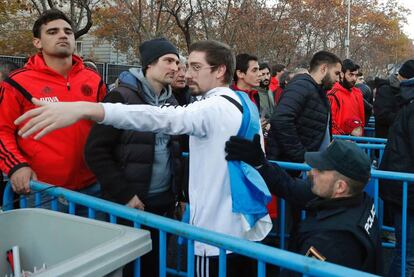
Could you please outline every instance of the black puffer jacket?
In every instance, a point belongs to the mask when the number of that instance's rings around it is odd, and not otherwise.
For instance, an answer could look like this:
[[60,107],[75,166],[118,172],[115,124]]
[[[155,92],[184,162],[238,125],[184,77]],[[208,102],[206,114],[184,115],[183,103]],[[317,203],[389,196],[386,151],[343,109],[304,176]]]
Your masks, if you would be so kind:
[[375,131],[376,137],[387,138],[388,130],[392,124],[399,109],[401,104],[400,91],[400,82],[395,75],[391,75],[387,80],[383,80],[379,82],[373,106],[374,110],[375,122]]
[[[85,147],[85,158],[89,167],[96,175],[98,180],[101,185],[103,198],[122,204],[127,203],[135,194],[147,205],[147,195],[151,180],[154,159],[155,139],[155,134],[150,132],[142,132],[117,129],[111,126],[95,124],[92,128]],[[121,85],[114,89],[105,97],[104,102],[114,103],[135,104],[146,104],[141,94],[141,89],[131,88],[131,86]],[[176,194],[181,193],[182,173],[182,160],[179,142],[179,137],[173,135],[168,146],[172,157],[174,189]],[[160,203],[150,203],[154,206],[165,204],[166,201],[174,201],[173,194],[167,194],[169,199],[159,198]],[[178,104],[172,95],[166,102],[174,105]]]
[[[414,173],[414,79],[409,79],[411,80],[401,82],[401,93],[402,107],[396,116],[393,124],[390,129],[388,140],[380,167],[381,170]],[[400,181],[382,180],[380,182],[380,189],[381,197],[387,202],[392,203],[400,207],[402,206],[402,186]],[[409,209],[414,211],[414,185],[408,185],[408,205]]]
[[318,151],[326,133],[328,121],[328,116],[330,113],[330,106],[325,92],[320,85],[319,86],[309,74],[299,74],[287,86],[270,120],[271,126],[268,143],[267,154],[268,159],[296,162],[300,163],[304,161],[304,155],[306,151]]

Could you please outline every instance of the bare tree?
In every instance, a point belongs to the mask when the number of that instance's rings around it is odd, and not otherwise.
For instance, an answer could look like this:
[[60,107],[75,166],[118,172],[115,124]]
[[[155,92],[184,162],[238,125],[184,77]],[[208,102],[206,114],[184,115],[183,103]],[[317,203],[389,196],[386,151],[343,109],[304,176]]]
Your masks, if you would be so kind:
[[33,7],[36,12],[40,14],[49,9],[55,8],[63,11],[67,13],[74,24],[75,32],[75,37],[76,39],[87,33],[93,25],[92,16],[92,12],[95,7],[102,1],[100,0],[60,0],[56,1],[50,0],[30,0],[30,3]]

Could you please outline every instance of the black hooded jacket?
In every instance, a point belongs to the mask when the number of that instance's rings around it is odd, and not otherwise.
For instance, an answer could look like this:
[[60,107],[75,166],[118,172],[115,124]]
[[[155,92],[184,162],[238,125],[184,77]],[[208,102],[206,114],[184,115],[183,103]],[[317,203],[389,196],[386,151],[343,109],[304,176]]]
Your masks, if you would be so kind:
[[[163,197],[158,198],[156,204],[153,196],[151,203],[147,202],[148,191],[150,186],[155,153],[156,134],[151,132],[141,132],[129,130],[120,130],[108,125],[95,124],[92,128],[85,147],[85,158],[89,167],[95,174],[102,188],[102,194],[105,199],[116,202],[121,204],[125,204],[136,194],[145,205],[150,205],[155,206],[164,205],[168,202],[174,201],[174,195],[168,191],[165,193],[160,193]],[[120,77],[121,84],[110,92],[105,98],[103,102],[112,103],[120,103],[132,105],[143,104],[148,104],[145,99],[143,89],[141,83],[132,75],[125,72],[122,78]],[[171,154],[172,164],[172,188],[177,198],[183,188],[180,188],[183,176],[181,150],[178,136],[172,136],[168,146]],[[169,98],[164,102],[175,106],[178,103],[172,94]]]
[[325,91],[321,85],[317,84],[309,74],[301,74],[296,76],[286,87],[278,105],[276,107],[270,121],[271,125],[268,144],[267,155],[269,159],[302,163],[304,160],[304,155],[306,151],[318,151],[326,133],[330,110],[330,106]]
[[[401,82],[400,92],[400,96],[402,107],[396,116],[394,122],[390,128],[388,140],[380,166],[380,170],[414,173],[414,78],[406,81]],[[402,186],[400,181],[382,180],[380,182],[380,190],[381,196],[385,201],[396,205],[401,208],[402,204]],[[414,211],[414,185],[408,185],[408,206],[410,210]]]
[[400,108],[401,103],[400,92],[400,82],[395,75],[391,75],[387,80],[380,80],[377,86],[377,90],[373,106],[374,110],[375,122],[375,131],[376,137],[387,138],[389,129],[393,122],[397,113]]

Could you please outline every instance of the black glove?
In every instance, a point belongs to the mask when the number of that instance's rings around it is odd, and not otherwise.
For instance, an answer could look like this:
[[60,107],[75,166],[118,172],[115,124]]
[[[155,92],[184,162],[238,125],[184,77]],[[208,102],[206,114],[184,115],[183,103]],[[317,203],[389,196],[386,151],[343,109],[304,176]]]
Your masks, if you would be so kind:
[[257,133],[252,140],[254,141],[247,140],[240,137],[234,136],[230,137],[230,140],[226,142],[225,151],[228,153],[225,160],[236,160],[243,161],[255,167],[259,166],[264,164],[266,160],[260,144],[260,137]]

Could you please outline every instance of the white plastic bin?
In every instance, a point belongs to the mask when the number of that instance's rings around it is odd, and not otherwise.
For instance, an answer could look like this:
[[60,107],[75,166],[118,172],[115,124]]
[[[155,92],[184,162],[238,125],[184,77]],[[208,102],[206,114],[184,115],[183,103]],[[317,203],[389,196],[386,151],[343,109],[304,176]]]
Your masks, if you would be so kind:
[[6,212],[0,214],[0,277],[11,274],[10,267],[6,261],[6,252],[14,246],[19,246],[21,266],[23,270],[33,271],[34,267],[41,268],[44,263],[48,269],[37,276],[102,276],[116,271],[124,265],[151,251],[151,239],[148,231],[108,223],[42,209],[19,209]]

